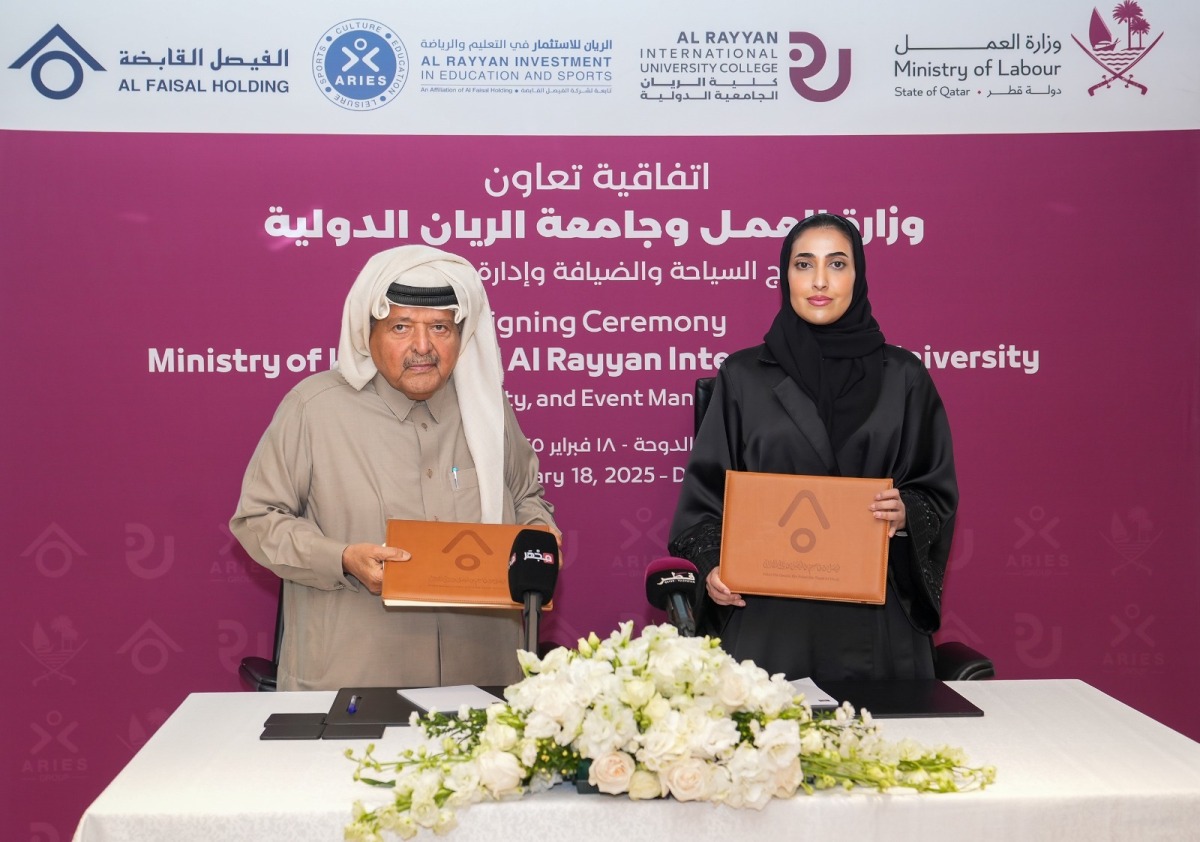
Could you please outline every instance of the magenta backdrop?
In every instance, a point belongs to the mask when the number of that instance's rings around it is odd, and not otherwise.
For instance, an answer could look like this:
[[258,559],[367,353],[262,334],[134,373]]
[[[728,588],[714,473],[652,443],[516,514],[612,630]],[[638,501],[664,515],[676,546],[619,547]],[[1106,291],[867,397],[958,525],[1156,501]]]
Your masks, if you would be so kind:
[[[403,240],[309,238],[305,246],[266,231],[275,207],[290,215],[381,219],[385,210],[407,211],[411,242],[447,219],[524,214],[524,233],[481,246],[455,236],[444,244],[492,272],[491,302],[499,316],[541,316],[538,328],[501,339],[506,360],[539,358],[541,371],[510,368],[506,383],[516,402],[544,395],[576,404],[521,410],[523,430],[538,444],[565,541],[565,567],[548,632],[565,643],[625,620],[662,621],[643,601],[643,568],[663,553],[691,425],[691,406],[647,406],[652,395],[688,395],[699,370],[670,370],[670,352],[726,353],[759,341],[779,301],[769,279],[779,240],[745,235],[751,216],[771,223],[819,208],[908,222],[908,234],[867,244],[873,307],[890,342],[924,352],[951,415],[963,502],[946,593],[945,636],[970,641],[994,657],[999,677],[1079,677],[1193,737],[1200,736],[1191,708],[1200,687],[1196,510],[1200,504],[1200,293],[1193,247],[1200,233],[1200,132],[1069,135],[816,138],[427,138],[23,133],[0,132],[4,356],[12,379],[4,432],[4,558],[8,561],[3,750],[4,838],[68,839],[81,812],[188,692],[238,690],[237,664],[245,654],[269,654],[277,582],[236,547],[227,530],[246,460],[284,392],[304,374],[151,372],[151,353],[309,355],[327,368],[345,291],[370,253]],[[707,165],[707,190],[605,191],[592,180],[601,165],[630,175],[641,165]],[[624,219],[625,210],[674,228],[675,237],[564,238],[538,224],[546,216]],[[609,353],[628,364],[662,355],[662,371],[544,371],[550,356]],[[588,331],[588,314],[688,316],[669,333]],[[581,174],[580,191],[500,190],[501,179],[538,167]],[[1000,350],[1017,349],[1006,368],[950,367],[948,352]],[[585,408],[585,390],[636,402],[643,406]],[[720,231],[725,210],[739,235],[714,246],[700,230]]]

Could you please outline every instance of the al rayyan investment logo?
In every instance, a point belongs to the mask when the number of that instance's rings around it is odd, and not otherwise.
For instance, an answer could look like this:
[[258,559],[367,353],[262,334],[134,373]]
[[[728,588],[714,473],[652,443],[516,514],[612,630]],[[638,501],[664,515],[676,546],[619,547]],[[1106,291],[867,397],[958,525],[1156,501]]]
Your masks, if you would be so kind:
[[377,21],[366,19],[350,19],[337,24],[326,31],[317,44],[313,56],[313,71],[316,84],[327,99],[343,108],[360,111],[377,109],[391,102],[406,84],[409,70],[409,62],[405,45],[394,31]]
[[[1099,88],[1111,89],[1114,82],[1122,82],[1125,88],[1137,88],[1143,96],[1147,93],[1147,86],[1134,80],[1131,70],[1149,54],[1162,38],[1161,32],[1146,45],[1146,39],[1152,35],[1153,30],[1140,4],[1132,0],[1123,0],[1112,9],[1111,18],[1119,26],[1116,37],[1097,8],[1093,8],[1088,31],[1089,48],[1077,36],[1071,35],[1074,41],[1104,72],[1100,81],[1088,88],[1088,94],[1093,97]],[[1124,25],[1123,39],[1119,28]]]

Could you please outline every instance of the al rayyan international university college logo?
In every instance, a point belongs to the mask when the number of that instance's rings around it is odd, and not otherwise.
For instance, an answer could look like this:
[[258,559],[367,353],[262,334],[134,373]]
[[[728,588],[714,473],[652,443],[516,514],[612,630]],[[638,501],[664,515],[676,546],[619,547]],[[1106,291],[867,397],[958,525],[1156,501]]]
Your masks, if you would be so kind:
[[405,45],[395,32],[381,23],[367,19],[350,19],[337,24],[324,32],[313,53],[313,71],[316,84],[327,99],[343,108],[361,111],[377,109],[391,102],[405,85],[410,67]]
[[1093,8],[1088,31],[1089,48],[1077,36],[1072,35],[1073,41],[1105,72],[1100,81],[1088,88],[1088,95],[1093,97],[1099,88],[1111,89],[1115,81],[1123,82],[1125,88],[1137,88],[1143,96],[1148,92],[1147,86],[1134,80],[1131,70],[1149,54],[1162,38],[1161,32],[1146,46],[1145,41],[1152,33],[1152,28],[1140,4],[1134,0],[1123,0],[1113,8],[1111,15],[1114,22],[1125,27],[1124,40],[1119,33],[1116,37],[1097,8]]

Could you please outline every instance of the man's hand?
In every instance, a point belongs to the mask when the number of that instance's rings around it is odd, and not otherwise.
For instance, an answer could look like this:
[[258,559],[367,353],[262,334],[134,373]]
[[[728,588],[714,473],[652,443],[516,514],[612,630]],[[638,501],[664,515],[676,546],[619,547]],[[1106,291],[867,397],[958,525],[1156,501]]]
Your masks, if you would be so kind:
[[383,564],[388,561],[405,561],[411,558],[411,554],[405,550],[366,543],[348,545],[342,552],[342,568],[367,588],[369,592],[376,595],[381,594],[383,578]]

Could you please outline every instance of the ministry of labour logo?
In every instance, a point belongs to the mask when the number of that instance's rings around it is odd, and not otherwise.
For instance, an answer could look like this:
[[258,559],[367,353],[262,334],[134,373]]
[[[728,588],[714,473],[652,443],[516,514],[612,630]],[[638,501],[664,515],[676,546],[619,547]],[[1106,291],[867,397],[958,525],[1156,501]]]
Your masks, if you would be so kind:
[[332,26],[320,39],[313,53],[313,72],[316,83],[327,99],[346,109],[365,111],[380,108],[393,100],[407,81],[409,62],[406,49],[400,38],[385,25],[370,19],[351,19]]
[[59,100],[69,98],[79,91],[84,81],[84,65],[95,71],[104,72],[105,68],[93,57],[60,25],[56,24],[14,62],[10,65],[8,69],[21,69],[29,64],[32,85],[44,97]]
[[[1118,80],[1126,88],[1137,88],[1143,96],[1147,93],[1147,86],[1134,80],[1132,69],[1149,54],[1162,38],[1161,32],[1146,45],[1146,39],[1152,35],[1152,28],[1140,4],[1132,0],[1123,0],[1112,9],[1111,18],[1119,26],[1116,37],[1097,8],[1093,9],[1088,34],[1090,49],[1077,36],[1071,35],[1074,41],[1104,72],[1100,81],[1088,88],[1088,95],[1093,97],[1099,88],[1110,89]],[[1124,26],[1124,34],[1119,30]]]

